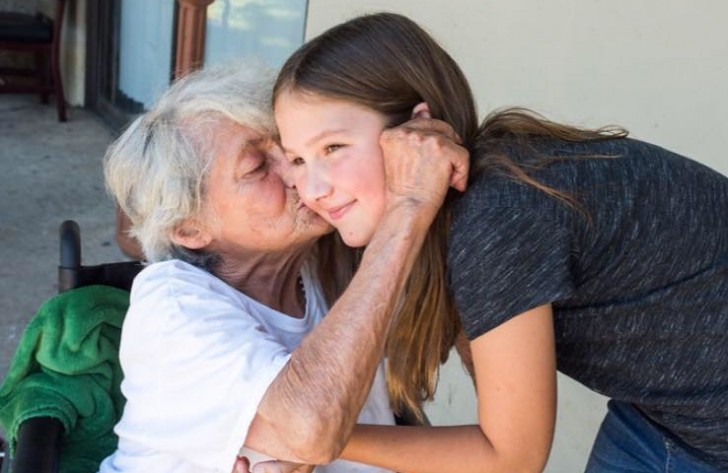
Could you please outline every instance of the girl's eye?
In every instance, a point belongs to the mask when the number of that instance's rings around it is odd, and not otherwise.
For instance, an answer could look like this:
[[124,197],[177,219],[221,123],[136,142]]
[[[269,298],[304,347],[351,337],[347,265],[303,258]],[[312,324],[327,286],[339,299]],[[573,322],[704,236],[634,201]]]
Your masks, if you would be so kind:
[[326,146],[324,149],[325,154],[327,154],[327,155],[338,150],[338,149],[343,148],[343,145],[339,144],[333,144]]
[[295,157],[291,159],[290,162],[293,166],[300,166],[306,163],[302,157]]

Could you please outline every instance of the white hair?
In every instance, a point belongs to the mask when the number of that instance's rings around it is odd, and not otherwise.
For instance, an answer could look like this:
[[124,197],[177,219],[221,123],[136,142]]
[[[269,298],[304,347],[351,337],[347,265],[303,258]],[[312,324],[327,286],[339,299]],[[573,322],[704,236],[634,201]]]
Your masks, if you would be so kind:
[[108,149],[104,159],[104,169],[107,188],[130,219],[130,234],[138,240],[148,261],[153,262],[179,257],[189,260],[196,258],[195,254],[175,245],[171,238],[173,228],[185,219],[196,216],[202,208],[204,196],[204,182],[213,159],[212,151],[216,136],[216,126],[223,118],[267,134],[275,133],[271,105],[271,91],[274,77],[271,71],[260,64],[238,64],[211,67],[191,73],[173,84],[150,110],[138,117]]

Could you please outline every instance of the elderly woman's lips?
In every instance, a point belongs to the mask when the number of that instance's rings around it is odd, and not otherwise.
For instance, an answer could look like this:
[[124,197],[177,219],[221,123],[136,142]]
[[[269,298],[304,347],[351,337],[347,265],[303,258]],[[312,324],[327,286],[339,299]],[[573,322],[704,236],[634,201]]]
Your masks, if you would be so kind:
[[312,212],[314,211],[303,202],[301,201],[300,200],[296,207],[296,210],[299,211],[308,211]]

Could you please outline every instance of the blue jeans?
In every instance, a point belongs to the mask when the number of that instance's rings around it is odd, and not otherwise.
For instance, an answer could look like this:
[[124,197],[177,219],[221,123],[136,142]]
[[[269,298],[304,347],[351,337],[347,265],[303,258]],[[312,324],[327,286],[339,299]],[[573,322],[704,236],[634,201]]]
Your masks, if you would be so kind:
[[608,404],[608,412],[600,428],[584,473],[720,473],[721,470],[706,463],[681,447],[665,435],[629,403],[611,400]]

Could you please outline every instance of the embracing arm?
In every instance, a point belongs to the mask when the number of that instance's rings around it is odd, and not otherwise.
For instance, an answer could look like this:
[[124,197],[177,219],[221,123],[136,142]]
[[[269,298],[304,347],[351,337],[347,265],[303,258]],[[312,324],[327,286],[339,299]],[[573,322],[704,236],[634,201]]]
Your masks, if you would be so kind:
[[[364,255],[360,269],[345,292],[322,321],[292,354],[290,360],[268,389],[260,404],[245,445],[279,459],[296,460],[308,463],[327,463],[335,458],[344,445],[368,394],[376,369],[382,358],[384,341],[397,298],[425,234],[419,226],[426,228],[429,222],[407,212],[393,212],[385,221]],[[408,232],[393,231],[395,227],[400,227],[406,222],[410,228]]]
[[523,313],[471,342],[478,396],[479,425],[446,427],[411,427],[357,426],[341,458],[376,465],[400,472],[439,473],[443,471],[474,472],[540,472],[544,468],[552,442],[555,419],[556,384],[552,313],[550,304]]
[[[467,152],[446,137],[450,128],[443,124],[428,122],[429,128],[402,128],[383,134],[382,143],[385,153],[394,157],[385,161],[388,184],[388,205],[383,218],[364,254],[360,267],[347,289],[322,321],[292,354],[290,360],[268,389],[260,404],[246,441],[246,446],[279,459],[309,463],[327,463],[339,456],[355,424],[359,413],[367,397],[377,368],[382,359],[386,332],[408,274],[421,247],[429,227],[443,201],[449,183],[462,190],[467,172]],[[424,129],[435,131],[431,134],[421,133]],[[388,180],[395,173],[398,179]]]

